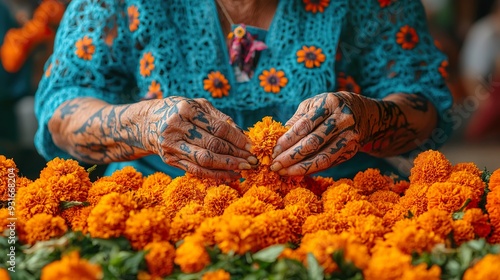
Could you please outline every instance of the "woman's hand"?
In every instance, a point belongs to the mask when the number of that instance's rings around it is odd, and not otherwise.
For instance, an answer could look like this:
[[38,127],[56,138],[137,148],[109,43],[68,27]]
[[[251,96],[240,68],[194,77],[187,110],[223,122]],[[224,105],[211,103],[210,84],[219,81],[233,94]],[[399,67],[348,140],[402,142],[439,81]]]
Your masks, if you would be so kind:
[[146,116],[147,124],[144,131],[144,148],[158,154],[165,163],[182,169],[195,175],[220,179],[236,179],[241,176],[234,170],[250,169],[252,164],[257,164],[257,160],[249,151],[251,146],[249,141],[242,130],[236,126],[230,117],[217,110],[206,99],[190,99],[182,97],[169,97],[164,99],[155,101],[147,111]]
[[360,148],[362,140],[365,136],[361,128],[362,112],[362,104],[357,103],[358,98],[352,98],[353,94],[344,92],[321,94],[302,102],[293,116],[286,125],[291,127],[278,141],[273,154],[274,160],[271,169],[283,176],[290,175],[304,175],[317,172],[338,164],[347,160],[354,156]]

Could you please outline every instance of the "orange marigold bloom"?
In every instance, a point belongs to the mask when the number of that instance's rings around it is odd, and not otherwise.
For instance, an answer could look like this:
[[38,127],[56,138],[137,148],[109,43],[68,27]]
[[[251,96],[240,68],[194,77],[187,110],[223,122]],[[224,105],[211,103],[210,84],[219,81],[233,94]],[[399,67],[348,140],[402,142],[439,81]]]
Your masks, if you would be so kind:
[[84,60],[91,60],[93,55],[95,52],[95,46],[93,43],[93,39],[88,37],[89,36],[84,36],[83,38],[78,40],[75,44],[75,48],[76,48],[75,54],[80,58]]
[[296,54],[297,56],[297,62],[300,63],[304,63],[307,68],[311,68],[318,67],[325,61],[326,57],[322,52],[322,49],[317,47],[313,46],[308,47],[304,45],[302,49],[298,50]]
[[401,279],[410,280],[419,280],[423,279],[428,280],[440,280],[441,278],[441,269],[438,265],[434,265],[429,269],[425,263],[421,263],[421,264],[409,268],[409,269],[405,270]]
[[145,53],[144,53],[140,61],[140,73],[143,77],[147,77],[151,75],[152,72],[155,68],[155,59],[151,52],[147,52]]
[[260,186],[265,187],[269,189],[278,193],[283,196],[287,194],[291,190],[300,187],[306,187],[306,182],[303,176],[292,176],[282,177],[276,172],[271,171],[269,165],[263,165],[263,161],[261,161],[259,166],[255,169],[247,170],[242,170],[241,174],[245,181],[241,183],[239,187],[240,193],[244,193],[252,187],[256,186]]
[[7,229],[7,225],[11,224],[9,223],[11,222],[7,219],[9,218],[13,218],[10,214],[8,208],[0,208],[0,236],[3,235],[4,231]]
[[34,244],[38,241],[44,241],[48,240],[52,238],[61,236],[67,232],[68,228],[65,223],[64,219],[58,216],[54,216],[44,213],[40,213],[42,214],[37,214],[27,221],[24,228],[26,235],[27,242],[30,244]]
[[119,193],[126,193],[130,190],[126,187],[113,181],[107,181],[107,177],[106,179],[101,178],[101,179],[94,182],[88,192],[87,202],[95,206],[104,195],[114,192]]
[[88,172],[82,167],[81,167],[77,161],[70,159],[67,160],[59,158],[55,158],[47,163],[46,167],[40,172],[40,179],[47,181],[47,185],[55,196],[61,201],[86,201],[88,191],[91,187],[91,183]]
[[133,32],[137,30],[140,23],[139,16],[140,15],[138,9],[135,5],[132,5],[127,8],[128,19],[129,25],[129,29],[132,33]]
[[130,211],[135,210],[136,205],[133,201],[130,193],[125,194],[121,194],[113,192],[102,197],[98,203],[91,211],[87,220],[88,226],[88,230],[92,237],[97,238],[104,238],[119,237],[124,233],[126,226],[126,222],[129,216]]
[[428,203],[427,194],[430,186],[417,184],[412,184],[406,191],[404,196],[400,198],[400,200],[398,204],[401,208],[405,210],[405,216],[410,210],[414,216],[418,216],[422,214],[427,211],[428,207]]
[[192,202],[182,208],[176,215],[172,221],[170,232],[170,240],[174,243],[195,232],[195,231],[204,220],[206,218],[206,214],[203,208],[203,206],[195,202]]
[[226,271],[222,269],[220,269],[213,271],[209,271],[203,274],[202,279],[203,280],[229,280],[231,279],[230,274]]
[[284,71],[278,70],[274,69],[276,68],[272,68],[268,70],[263,70],[262,74],[258,76],[260,80],[260,85],[264,90],[266,92],[280,93],[281,88],[285,87],[288,82],[288,80],[285,75]]
[[126,225],[124,235],[130,242],[132,247],[137,250],[141,250],[149,243],[154,242],[169,241],[170,222],[164,213],[151,208],[147,208],[134,213],[131,213],[129,217],[126,221]]
[[447,211],[451,213],[459,210],[472,195],[472,191],[469,187],[454,183],[446,182],[442,183],[436,183],[432,185],[429,189],[427,194],[428,204],[428,208],[431,209],[435,208]]
[[408,181],[402,180],[397,182],[396,182],[390,186],[390,190],[400,195],[404,194],[406,190],[410,187],[410,183]]
[[448,76],[448,70],[449,62],[447,60],[443,60],[445,61],[442,61],[438,69],[439,72],[444,79],[446,79]]
[[55,261],[47,265],[42,269],[41,276],[41,280],[54,280],[52,279],[65,280],[79,279],[84,280],[94,280],[103,279],[103,275],[102,268],[97,264],[93,264],[84,259],[81,259],[77,251],[73,251],[68,254],[62,257],[61,260]]
[[334,182],[333,178],[318,176],[312,177],[307,176],[305,179],[307,183],[307,188],[311,190],[314,194],[320,197],[322,196],[322,195]]
[[397,248],[389,247],[380,247],[372,256],[369,261],[367,268],[363,272],[365,279],[370,280],[396,280],[403,279],[402,277],[405,272],[411,268],[411,263],[412,259],[411,255],[406,254],[401,251]]
[[361,200],[357,201],[352,201],[347,203],[341,211],[340,214],[346,217],[359,216],[363,216],[374,215],[378,217],[382,217],[384,215],[378,209],[374,207],[372,203],[371,203],[366,200]]
[[360,86],[356,83],[355,79],[351,76],[346,76],[342,73],[340,73],[337,79],[338,87],[338,91],[345,91],[358,94],[362,91],[361,90]]
[[270,165],[272,161],[273,150],[276,145],[277,141],[288,129],[279,122],[274,121],[271,117],[264,117],[262,120],[254,124],[254,126],[250,128],[246,134],[250,139],[252,144],[251,153],[255,155],[259,161],[260,165]]
[[384,222],[382,218],[372,215],[366,216],[358,216],[348,217],[348,222],[350,226],[348,232],[356,236],[357,240],[363,244],[369,249],[373,248],[378,241],[382,241],[384,236],[389,230],[389,229],[384,226]]
[[437,244],[443,242],[443,239],[433,232],[429,232],[418,225],[415,220],[410,220],[406,219],[397,222],[393,227],[392,232],[386,233],[384,243],[388,246],[395,247],[407,254],[417,253],[421,253],[429,251]]
[[491,190],[489,191],[494,191],[499,190],[500,192],[500,169],[496,169],[491,175],[489,180],[488,187]]
[[212,217],[219,216],[223,214],[225,209],[231,204],[237,200],[238,200],[239,196],[238,192],[234,189],[228,186],[224,185],[215,186],[208,189],[206,195],[204,198],[204,205],[207,216]]
[[224,210],[224,215],[249,215],[254,217],[268,211],[275,210],[274,206],[261,201],[255,197],[251,196],[248,196],[240,198],[227,207],[225,211]]
[[448,212],[443,210],[431,208],[430,210],[426,212],[419,216],[416,220],[418,226],[429,232],[433,232],[439,236],[444,239],[453,229],[452,224],[453,220],[451,214]]
[[54,216],[59,214],[59,202],[56,198],[52,193],[50,189],[47,189],[47,182],[41,179],[37,179],[36,181],[24,188],[19,189],[16,195],[16,216],[22,221],[26,221],[33,217],[33,216],[37,214],[44,213],[49,214]]
[[8,159],[4,156],[0,154],[0,201],[9,201],[9,183],[11,184],[16,183],[13,185],[16,190],[18,189],[18,181],[17,183],[18,175],[18,170],[15,163],[12,159]]
[[309,209],[312,214],[317,214],[323,212],[323,207],[322,202],[314,193],[309,190],[305,188],[297,188],[290,191],[284,198],[284,205],[287,206],[299,204],[300,205],[306,205]]
[[169,175],[160,172],[156,172],[144,178],[142,186],[140,188],[133,192],[134,201],[137,203],[139,208],[150,208],[164,204],[163,199],[163,194],[166,187],[171,183],[172,179]]
[[163,280],[164,278],[159,276],[153,275],[150,274],[144,271],[139,271],[138,275],[137,276],[137,280]]
[[429,150],[419,154],[415,159],[413,168],[411,170],[410,180],[411,184],[418,184],[431,185],[437,182],[443,182],[447,180],[451,174],[452,166],[450,162],[446,158],[443,154],[438,151]]
[[[252,196],[263,202],[274,206],[276,209],[280,209],[284,207],[283,200],[279,194],[265,187],[261,186],[252,186],[248,191],[247,190],[243,196],[244,197]],[[285,198],[286,200],[286,195]]]
[[466,270],[462,280],[488,280],[499,279],[498,266],[500,262],[500,255],[488,254],[476,263],[471,267]]
[[255,252],[267,247],[278,244],[286,244],[292,240],[293,236],[286,217],[288,213],[287,211],[279,210],[275,210],[268,212],[264,213],[254,218],[252,222],[251,228],[251,232],[256,236],[254,245],[251,251]]
[[9,280],[11,279],[9,274],[7,270],[8,269],[2,268],[0,268],[0,279]]
[[353,179],[354,185],[357,189],[359,189],[361,194],[366,195],[370,195],[376,191],[383,190],[389,190],[389,181],[382,175],[378,169],[369,168],[369,169],[357,173]]
[[392,191],[388,190],[380,190],[373,193],[368,197],[368,201],[383,214],[387,213],[389,211],[394,208],[394,205],[399,202],[400,196],[396,193]]
[[463,218],[463,220],[469,223],[473,226],[474,230],[476,236],[480,238],[485,238],[490,234],[491,230],[491,224],[489,223],[489,219],[487,214],[484,214],[482,210],[478,208],[473,208],[465,211]]
[[284,207],[286,208],[284,210],[288,213],[284,216],[289,225],[289,227],[293,235],[293,239],[292,242],[298,242],[302,234],[302,229],[303,225],[306,220],[311,214],[311,213],[307,205],[301,204],[297,204]]
[[419,41],[419,38],[414,28],[407,25],[406,25],[402,27],[401,27],[399,31],[396,35],[396,42],[401,45],[402,49],[408,50],[413,49]]
[[305,5],[305,10],[309,12],[316,13],[318,12],[323,13],[326,7],[327,8],[329,6],[330,2],[330,0],[303,0],[303,1]]
[[302,233],[303,235],[316,232],[320,230],[327,230],[333,233],[340,233],[344,231],[348,228],[347,218],[339,213],[329,212],[325,212],[320,214],[308,216],[303,224],[302,229]]
[[394,204],[392,209],[385,213],[383,217],[384,225],[384,226],[388,228],[392,228],[396,222],[397,222],[403,219],[409,215],[408,211],[410,211],[408,209],[399,204]]
[[256,242],[255,235],[252,231],[251,226],[253,222],[252,216],[233,215],[229,216],[223,217],[215,233],[215,241],[223,253],[235,252],[236,253],[242,255],[251,250]]
[[496,231],[500,230],[500,191],[496,190],[494,191],[488,192],[486,201],[487,201],[486,205],[486,209],[489,215],[490,220],[491,224]]
[[487,239],[488,243],[493,244],[500,244],[500,230],[494,229],[491,234]]
[[202,204],[206,193],[203,186],[199,186],[199,183],[195,180],[191,180],[189,177],[184,176],[173,179],[172,181],[165,190],[163,194],[163,198],[165,209],[168,215],[169,219],[172,219],[178,211],[186,205],[191,202]]
[[475,238],[474,227],[468,222],[464,220],[456,220],[454,221],[453,222],[453,238],[457,246],[461,245],[463,243],[474,239]]
[[472,192],[471,201],[468,206],[468,208],[473,208],[477,206],[483,195],[486,185],[483,181],[480,176],[470,173],[467,171],[459,171],[451,173],[450,178],[446,181],[469,187]]
[[200,237],[196,236],[188,236],[176,251],[175,259],[175,263],[180,266],[181,271],[185,273],[195,273],[200,271],[211,262],[210,258],[204,247],[203,241]]
[[476,164],[472,162],[466,162],[462,163],[459,163],[453,166],[452,168],[452,172],[465,171],[479,177],[482,175],[482,171],[478,168]]
[[339,211],[349,202],[362,200],[367,198],[359,193],[359,190],[348,184],[343,183],[337,186],[332,186],[327,189],[323,194],[322,198],[323,206],[325,212],[330,211]]
[[111,181],[123,186],[129,190],[137,190],[142,186],[144,179],[141,172],[138,172],[135,168],[131,166],[127,166],[120,170],[116,170],[111,176],[100,178],[99,181]]
[[228,81],[224,75],[218,71],[214,71],[210,73],[209,73],[207,78],[203,81],[204,83],[204,90],[210,92],[213,98],[221,98],[224,96],[228,96],[231,87]]
[[166,188],[172,181],[172,178],[168,175],[164,173],[160,172],[156,172],[144,178],[141,188],[154,188],[158,186],[162,188]]
[[[65,217],[66,222],[69,223],[71,230],[76,232],[79,231],[85,234],[89,233],[88,232],[88,227],[87,222],[88,216],[89,216],[92,209],[92,207],[88,206],[90,207],[73,207],[64,211],[62,214],[63,217]],[[75,209],[71,216],[72,217],[65,216],[64,213],[65,212],[72,209]]]
[[217,216],[215,217],[211,217],[207,218],[201,223],[197,229],[196,228],[195,235],[196,235],[200,236],[203,240],[204,244],[208,246],[211,246],[216,244],[215,237],[215,233],[217,230],[223,218],[221,216]]
[[145,258],[149,273],[151,273],[152,276],[163,277],[170,275],[174,269],[174,260],[176,251],[173,245],[168,242],[164,241],[158,242],[152,242],[146,245],[143,250],[147,251]]

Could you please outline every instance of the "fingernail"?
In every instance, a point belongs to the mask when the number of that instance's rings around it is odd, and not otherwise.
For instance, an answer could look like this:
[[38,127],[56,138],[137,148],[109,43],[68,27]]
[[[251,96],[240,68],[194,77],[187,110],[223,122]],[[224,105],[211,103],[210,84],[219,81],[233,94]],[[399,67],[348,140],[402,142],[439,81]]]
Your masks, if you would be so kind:
[[281,176],[286,176],[288,174],[287,169],[282,169],[277,173]]
[[240,163],[238,167],[239,167],[240,170],[247,170],[251,169],[251,165],[248,163]]
[[282,151],[282,147],[280,145],[276,145],[278,146],[275,146],[272,157],[273,159],[277,157]]
[[250,152],[251,152],[252,145],[249,143],[247,143],[245,147],[246,150]]
[[279,163],[278,162],[273,164],[270,167],[271,171],[274,171],[275,172],[282,169],[284,167]]
[[251,156],[247,158],[247,160],[250,164],[255,165],[258,163],[258,159],[256,157],[252,156]]

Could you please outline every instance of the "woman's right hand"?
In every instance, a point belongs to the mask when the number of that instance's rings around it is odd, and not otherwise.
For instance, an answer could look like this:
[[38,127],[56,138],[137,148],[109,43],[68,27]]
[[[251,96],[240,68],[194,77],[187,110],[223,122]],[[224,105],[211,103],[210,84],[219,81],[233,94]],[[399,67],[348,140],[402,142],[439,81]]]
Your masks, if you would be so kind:
[[192,99],[181,97],[169,97],[159,100],[150,100],[150,107],[146,110],[145,121],[145,127],[142,138],[144,148],[159,155],[165,163],[177,167],[195,175],[220,179],[237,179],[241,176],[235,170],[251,169],[253,165],[257,164],[257,159],[249,152],[251,145],[243,131],[235,125],[231,118],[218,110],[205,99]]

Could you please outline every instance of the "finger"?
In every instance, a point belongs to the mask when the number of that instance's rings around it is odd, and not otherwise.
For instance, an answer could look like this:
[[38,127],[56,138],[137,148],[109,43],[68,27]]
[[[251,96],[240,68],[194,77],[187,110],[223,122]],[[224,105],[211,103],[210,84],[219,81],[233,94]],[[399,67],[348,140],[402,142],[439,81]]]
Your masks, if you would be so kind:
[[240,179],[241,175],[239,173],[229,170],[218,170],[208,169],[197,165],[187,160],[179,160],[175,164],[171,164],[174,166],[182,169],[189,173],[199,177],[208,178],[212,178],[217,180],[226,181],[232,181]]

